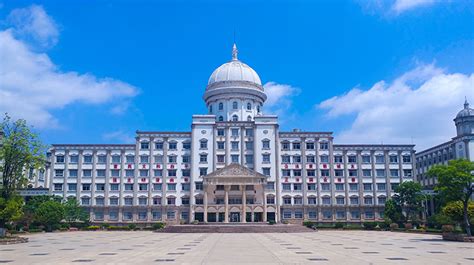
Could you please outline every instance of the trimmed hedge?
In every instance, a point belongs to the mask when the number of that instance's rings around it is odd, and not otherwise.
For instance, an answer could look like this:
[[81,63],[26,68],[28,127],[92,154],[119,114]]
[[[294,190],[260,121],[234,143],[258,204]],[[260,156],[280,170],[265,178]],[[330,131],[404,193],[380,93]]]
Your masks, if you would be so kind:
[[110,226],[106,229],[109,231],[130,231],[130,228],[126,226]]

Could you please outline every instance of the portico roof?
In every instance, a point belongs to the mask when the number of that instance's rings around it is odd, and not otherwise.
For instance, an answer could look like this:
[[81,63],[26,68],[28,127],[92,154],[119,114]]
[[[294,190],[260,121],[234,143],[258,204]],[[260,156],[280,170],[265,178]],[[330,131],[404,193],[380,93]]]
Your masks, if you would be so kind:
[[262,184],[266,183],[266,176],[262,174],[243,166],[239,164],[234,163],[227,166],[221,169],[215,171],[203,177],[204,183],[214,185],[225,185],[254,184]]

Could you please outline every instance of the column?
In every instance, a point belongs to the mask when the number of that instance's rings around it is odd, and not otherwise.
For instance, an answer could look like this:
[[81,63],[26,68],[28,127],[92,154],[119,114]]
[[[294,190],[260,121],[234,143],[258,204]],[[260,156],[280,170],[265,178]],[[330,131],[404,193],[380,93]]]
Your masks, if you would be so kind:
[[267,222],[267,206],[265,190],[265,184],[262,184],[263,203],[263,222]]
[[241,223],[246,223],[246,185],[241,185],[242,191],[242,210]]
[[205,185],[204,188],[204,200],[203,198],[204,202],[203,201],[204,205],[204,218],[203,216],[204,223],[207,223],[208,221],[207,216],[208,200],[207,189],[207,185]]
[[224,223],[228,223],[229,221],[229,213],[228,196],[229,186],[227,185],[224,186],[225,192],[225,199],[224,197],[225,203],[225,214]]

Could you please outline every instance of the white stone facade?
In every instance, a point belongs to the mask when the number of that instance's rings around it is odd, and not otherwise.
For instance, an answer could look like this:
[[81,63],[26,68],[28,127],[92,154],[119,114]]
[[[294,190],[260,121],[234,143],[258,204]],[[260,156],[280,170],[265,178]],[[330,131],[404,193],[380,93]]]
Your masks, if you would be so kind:
[[277,116],[263,114],[262,109],[266,96],[257,73],[237,59],[237,50],[234,45],[233,59],[213,72],[203,98],[208,108],[208,114],[192,116],[191,132],[137,132],[135,143],[113,145],[81,145],[67,144],[53,145],[50,151],[50,168],[48,182],[51,194],[78,198],[82,205],[90,209],[92,222],[123,223],[131,222],[144,223],[158,221],[175,222],[251,222],[277,221],[300,222],[306,220],[325,222],[359,222],[382,219],[385,200],[392,196],[394,187],[401,182],[414,180],[414,145],[336,145],[331,132],[280,132]]

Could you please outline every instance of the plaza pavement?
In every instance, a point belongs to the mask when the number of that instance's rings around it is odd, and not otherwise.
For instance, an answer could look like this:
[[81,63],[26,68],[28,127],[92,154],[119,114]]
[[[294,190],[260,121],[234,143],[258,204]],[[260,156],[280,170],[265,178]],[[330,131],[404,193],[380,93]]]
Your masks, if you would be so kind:
[[117,232],[71,232],[36,234],[28,235],[30,242],[25,244],[9,245],[0,245],[0,263],[15,264],[184,264],[383,264],[474,264],[474,244],[468,243],[442,241],[438,235],[428,235],[369,231],[325,231],[302,233],[204,234],[187,234],[155,233],[146,231],[128,232]]

